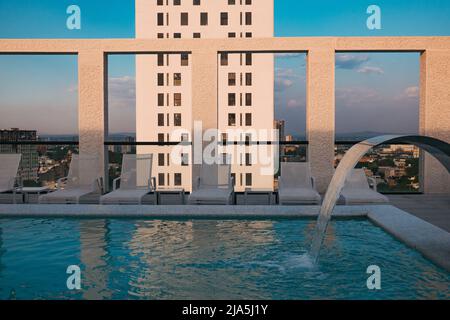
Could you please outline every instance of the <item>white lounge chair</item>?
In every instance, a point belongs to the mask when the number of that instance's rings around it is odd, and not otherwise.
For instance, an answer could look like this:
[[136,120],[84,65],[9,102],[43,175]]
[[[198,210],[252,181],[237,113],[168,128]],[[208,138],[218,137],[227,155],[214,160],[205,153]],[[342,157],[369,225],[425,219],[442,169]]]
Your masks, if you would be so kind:
[[102,188],[102,179],[99,175],[99,159],[95,156],[81,156],[77,154],[72,154],[72,159],[70,165],[68,176],[64,178],[59,179],[57,183],[58,187],[57,191],[46,194],[39,197],[39,203],[46,204],[79,204],[81,197],[93,193],[97,193],[101,194]]
[[195,190],[189,195],[188,204],[195,204],[199,205],[203,204],[216,205],[229,205],[233,203],[234,193],[234,183],[231,177],[231,166],[228,164],[211,164],[213,165],[202,164],[201,169],[200,176],[195,179]]
[[19,184],[18,184],[16,179],[21,159],[21,154],[0,154],[0,193],[9,192],[13,192],[13,203],[16,203],[16,192],[21,189]]
[[309,163],[287,162],[281,162],[281,175],[278,181],[279,203],[281,205],[288,205],[297,204],[310,205],[319,204],[321,200],[321,196],[319,194],[314,188],[314,178],[312,177]]
[[[375,179],[366,176],[364,169],[353,169],[350,175],[346,180],[344,187],[341,192],[341,198],[345,205],[349,205],[372,204],[382,204],[390,202],[387,197],[381,194],[376,191],[376,183]],[[371,181],[372,189],[370,187],[368,181]]]
[[[155,180],[151,177],[152,165],[152,154],[141,154],[137,155],[131,154],[123,154],[121,176],[113,180],[113,191],[100,197],[100,204],[142,204],[143,197],[155,189]],[[120,180],[120,188],[117,188],[117,184]]]

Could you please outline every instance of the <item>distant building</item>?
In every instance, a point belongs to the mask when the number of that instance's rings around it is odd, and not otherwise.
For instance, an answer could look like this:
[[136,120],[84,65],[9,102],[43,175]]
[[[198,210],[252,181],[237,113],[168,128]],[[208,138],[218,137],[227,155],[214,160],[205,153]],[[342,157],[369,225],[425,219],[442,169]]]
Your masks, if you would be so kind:
[[14,142],[33,141],[37,141],[37,134],[36,130],[21,130],[17,128],[13,128],[9,130],[0,130],[0,147],[0,153],[18,153],[22,154],[21,162],[19,168],[18,177],[23,181],[37,181],[38,177],[39,161],[38,156],[37,145],[6,144],[2,143]]
[[[121,153],[123,154],[132,153],[134,149],[134,146],[132,145],[109,145],[108,147],[108,151],[116,153]],[[135,138],[131,136],[127,136],[123,142],[126,143],[131,143],[135,142]]]
[[280,141],[286,141],[285,130],[285,120],[274,120],[274,127],[277,131],[278,129],[279,137]]

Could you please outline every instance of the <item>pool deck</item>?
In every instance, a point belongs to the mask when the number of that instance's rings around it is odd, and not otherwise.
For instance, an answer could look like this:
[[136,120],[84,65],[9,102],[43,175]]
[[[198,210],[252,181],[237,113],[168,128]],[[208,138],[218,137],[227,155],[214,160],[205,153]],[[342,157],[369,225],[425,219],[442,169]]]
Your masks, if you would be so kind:
[[[340,206],[336,206],[333,216],[339,218],[367,218],[393,236],[407,245],[417,250],[434,263],[450,272],[450,225],[448,216],[450,208],[450,198],[446,196],[414,195],[390,196],[392,205]],[[159,205],[104,205],[90,204],[68,205],[10,204],[0,204],[0,218],[15,217],[40,218],[44,217],[59,218],[113,218],[184,219],[188,218],[201,219],[284,219],[313,218],[318,216],[320,206],[237,205],[223,206]]]
[[449,232],[450,232],[450,195],[428,194],[421,195],[388,195],[391,204],[436,226]]

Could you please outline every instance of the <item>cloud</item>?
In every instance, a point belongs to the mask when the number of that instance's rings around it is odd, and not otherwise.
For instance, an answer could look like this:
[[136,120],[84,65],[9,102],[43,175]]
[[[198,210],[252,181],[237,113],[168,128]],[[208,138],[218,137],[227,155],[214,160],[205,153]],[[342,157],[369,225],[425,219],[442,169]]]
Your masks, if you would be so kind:
[[282,78],[300,78],[300,74],[296,73],[295,69],[291,68],[275,68],[275,77]]
[[67,92],[71,93],[75,93],[78,92],[78,84],[74,84],[70,85],[67,89]]
[[382,100],[381,97],[377,91],[371,88],[357,87],[351,87],[349,88],[338,88],[336,91],[336,100],[338,104],[349,107],[353,107],[355,106],[362,107],[367,106],[369,102],[371,103]]
[[109,104],[113,107],[135,107],[136,94],[135,85],[135,78],[128,76],[124,76],[122,77],[117,77],[109,78],[108,83]]
[[291,87],[295,84],[295,79],[299,79],[301,77],[300,76],[294,69],[290,68],[276,68],[275,71],[274,87],[276,92],[281,92]]
[[368,55],[354,54],[337,54],[335,60],[336,58],[336,66],[337,68],[350,70],[357,69],[363,64],[369,61],[370,59]]
[[404,91],[404,95],[409,98],[418,98],[420,90],[418,86],[413,86],[406,88]]
[[296,52],[292,53],[287,52],[285,53],[277,53],[275,54],[275,58],[284,59],[295,58],[300,57],[305,55],[305,53],[299,53],[301,52],[294,53]]
[[289,99],[287,103],[287,107],[291,109],[296,108],[300,108],[302,105],[303,104],[299,101],[295,99]]
[[277,78],[276,77],[274,86],[276,92],[281,92],[288,88],[289,88],[295,83],[291,80],[289,79],[285,79]]
[[420,88],[417,86],[410,86],[403,90],[399,95],[394,98],[395,101],[402,102],[410,102],[416,100],[418,100],[420,95]]
[[376,67],[367,66],[363,66],[357,70],[358,73],[369,74],[384,74],[384,70],[382,68]]

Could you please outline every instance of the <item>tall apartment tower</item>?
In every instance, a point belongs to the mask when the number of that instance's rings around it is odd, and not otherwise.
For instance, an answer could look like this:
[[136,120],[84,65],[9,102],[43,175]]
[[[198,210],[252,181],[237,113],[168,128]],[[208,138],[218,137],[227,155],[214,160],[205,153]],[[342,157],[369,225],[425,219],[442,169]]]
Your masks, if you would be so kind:
[[[273,0],[136,0],[136,38],[158,39],[197,38],[252,38],[273,37],[274,15]],[[191,87],[191,57],[186,54],[161,54],[157,55],[136,55],[136,141],[157,141],[162,142],[191,141],[193,128],[192,109],[192,90],[203,90]],[[223,140],[234,141],[261,140],[256,133],[261,129],[272,130],[274,121],[274,63],[272,54],[233,53],[218,55],[218,106],[210,106],[218,109],[218,129]],[[192,183],[191,150],[189,145],[178,152],[177,161],[170,156],[174,146],[138,146],[137,153],[154,153],[154,172],[158,186],[172,188],[181,187],[190,192]],[[235,177],[235,189],[240,192],[247,187],[258,188],[273,188],[273,175],[261,173],[258,154],[258,149],[250,146],[237,149],[233,146],[221,147],[220,152],[224,158],[233,159],[232,172]],[[240,132],[236,138],[234,129]],[[264,136],[262,140],[272,140]],[[264,164],[265,169],[271,165]]]

